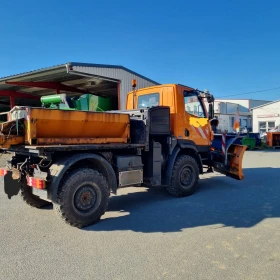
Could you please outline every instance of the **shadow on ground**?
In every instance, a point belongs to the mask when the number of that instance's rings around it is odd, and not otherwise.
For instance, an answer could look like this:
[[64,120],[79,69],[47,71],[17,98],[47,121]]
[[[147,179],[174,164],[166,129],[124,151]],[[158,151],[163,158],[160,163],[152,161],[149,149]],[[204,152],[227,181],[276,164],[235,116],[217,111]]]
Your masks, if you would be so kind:
[[174,198],[168,195],[163,188],[156,188],[148,189],[147,192],[138,192],[130,193],[125,195],[115,196],[111,198],[108,210],[114,217],[103,218],[96,224],[83,229],[89,231],[103,231],[126,230],[149,233],[154,232],[177,232],[185,229],[203,226],[210,226],[214,228],[226,227],[243,228],[252,227],[267,218],[280,217],[280,168],[258,168],[244,169],[245,180],[237,181],[223,176],[219,176],[207,178],[201,178],[197,192],[191,196],[183,198]]

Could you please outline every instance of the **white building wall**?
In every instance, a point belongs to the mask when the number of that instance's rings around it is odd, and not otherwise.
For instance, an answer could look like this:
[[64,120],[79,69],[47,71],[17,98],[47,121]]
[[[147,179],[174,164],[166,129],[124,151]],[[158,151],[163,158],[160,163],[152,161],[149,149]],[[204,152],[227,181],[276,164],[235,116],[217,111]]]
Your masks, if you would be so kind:
[[[253,132],[258,133],[264,132],[269,130],[276,126],[280,126],[280,101],[279,101],[264,106],[259,108],[254,109],[252,110],[253,118]],[[261,124],[262,128],[259,128]]]
[[215,99],[215,101],[228,103],[232,103],[240,105],[244,107],[249,108],[249,100],[247,99]]
[[[251,131],[258,132],[259,128],[259,123],[254,120],[252,116],[252,111],[249,110],[253,107],[260,106],[264,104],[271,103],[271,101],[262,100],[244,99],[216,99],[214,104],[214,108],[215,114],[219,118],[220,122],[218,129],[222,130],[226,130],[229,132],[233,132],[233,123],[232,119],[238,110],[241,122],[240,125],[241,129],[246,126]],[[273,118],[272,121],[276,121]],[[268,126],[268,123],[265,125]],[[254,128],[253,126],[254,123]]]
[[215,113],[226,114],[235,114],[237,111],[242,112],[250,112],[248,108],[236,103],[232,103],[219,101],[215,101],[214,104],[214,109]]
[[[222,114],[215,114],[218,118],[219,121],[218,130],[224,131],[226,130],[230,133],[234,132],[233,127],[233,118],[236,116],[232,114],[226,114],[228,115]],[[252,124],[250,122],[249,116],[245,116],[241,115],[239,117],[241,121],[241,128],[245,127],[245,125],[248,129]]]
[[218,115],[219,124],[217,128],[218,130],[222,132],[226,130],[229,132],[231,132],[229,120],[229,116],[227,115]]

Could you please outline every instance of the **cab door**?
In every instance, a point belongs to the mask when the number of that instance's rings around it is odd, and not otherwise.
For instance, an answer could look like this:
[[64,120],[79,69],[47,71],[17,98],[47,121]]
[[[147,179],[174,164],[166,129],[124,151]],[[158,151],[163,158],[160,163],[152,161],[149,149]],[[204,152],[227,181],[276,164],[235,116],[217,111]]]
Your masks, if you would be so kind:
[[210,146],[211,138],[211,133],[212,133],[209,121],[207,112],[202,99],[197,93],[196,91],[190,90],[185,90],[183,87],[182,91],[184,110],[183,126],[185,127],[184,139],[193,141],[197,146]]

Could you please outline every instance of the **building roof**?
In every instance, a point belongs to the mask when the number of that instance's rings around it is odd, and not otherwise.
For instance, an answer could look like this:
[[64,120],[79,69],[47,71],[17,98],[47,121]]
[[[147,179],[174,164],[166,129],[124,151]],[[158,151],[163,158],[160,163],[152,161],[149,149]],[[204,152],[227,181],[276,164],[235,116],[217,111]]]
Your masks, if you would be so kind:
[[240,100],[244,101],[242,100],[255,101],[260,101],[271,102],[271,100],[262,100],[258,99],[244,98],[215,98],[215,101],[221,101],[221,100],[225,101],[229,100],[233,100],[237,101]]
[[6,80],[14,79],[15,78],[19,78],[39,73],[60,69],[62,68],[65,69],[66,67],[77,66],[93,67],[100,68],[110,68],[121,69],[137,76],[147,80],[153,83],[158,84],[158,82],[152,80],[146,77],[127,68],[119,65],[96,64],[92,63],[72,62],[71,62],[43,68],[37,69],[39,70],[34,70],[13,75],[2,77],[0,77],[0,82]]
[[[9,106],[9,92],[13,92],[21,94],[21,97],[17,98],[17,105],[26,105],[26,102],[32,106],[38,104],[39,100],[33,99],[29,100],[28,96],[40,96],[54,94],[57,92],[54,88],[40,87],[36,86],[34,83],[48,84],[57,85],[62,85],[60,90],[64,92],[63,88],[68,87],[68,91],[67,95],[77,95],[78,91],[83,92],[91,93],[103,96],[108,96],[115,95],[117,91],[117,84],[119,80],[115,78],[107,76],[100,76],[82,73],[83,72],[72,71],[75,67],[99,69],[111,69],[117,71],[119,70],[127,72],[154,84],[158,84],[158,83],[131,70],[122,66],[116,65],[97,64],[76,62],[69,62],[67,63],[53,66],[0,78],[0,91],[2,91],[2,96],[0,93],[0,104],[3,106]],[[28,86],[25,84],[29,82]]]
[[265,104],[254,107],[249,110],[252,110],[262,107],[275,103],[280,102],[280,98],[279,100],[276,100]]

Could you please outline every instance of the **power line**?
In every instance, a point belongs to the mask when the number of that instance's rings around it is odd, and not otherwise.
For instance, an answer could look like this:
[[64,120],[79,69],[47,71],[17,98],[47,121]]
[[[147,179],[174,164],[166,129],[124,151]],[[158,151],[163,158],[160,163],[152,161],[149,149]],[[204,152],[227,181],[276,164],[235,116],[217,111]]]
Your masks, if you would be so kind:
[[276,88],[267,89],[263,90],[248,92],[237,94],[222,96],[216,98],[228,97],[233,96],[244,95],[249,94],[262,92],[269,91],[273,90],[280,89],[280,87],[276,87]]

